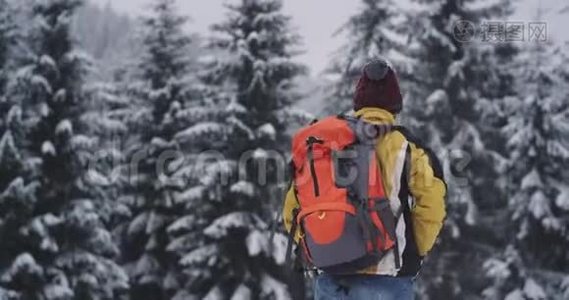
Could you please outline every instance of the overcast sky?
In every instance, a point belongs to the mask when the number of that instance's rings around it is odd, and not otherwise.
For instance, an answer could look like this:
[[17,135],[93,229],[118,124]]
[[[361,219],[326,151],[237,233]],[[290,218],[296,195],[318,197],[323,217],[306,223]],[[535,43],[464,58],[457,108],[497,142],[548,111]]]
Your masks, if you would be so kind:
[[[341,38],[333,37],[333,33],[357,11],[361,1],[357,0],[283,0],[285,13],[293,17],[293,25],[303,38],[303,48],[306,52],[298,59],[312,68],[312,74],[321,72],[326,66],[332,53],[340,47],[344,42]],[[548,30],[550,35],[558,39],[569,40],[569,34],[569,19],[566,14],[564,18],[557,12],[564,6],[569,7],[568,0],[518,0],[518,12],[514,18],[521,21],[528,22],[534,20],[537,6],[540,1],[545,8],[555,7],[554,11],[551,8],[544,18],[548,23]],[[203,34],[207,34],[209,26],[222,20],[224,16],[224,9],[222,5],[228,0],[177,0],[182,12],[192,18],[191,30]],[[120,11],[135,15],[142,11],[149,0],[90,0],[104,5],[109,2]]]
[[[310,66],[312,70],[318,72],[324,69],[329,59],[329,55],[344,43],[341,39],[332,37],[334,32],[353,14],[357,11],[359,1],[351,0],[283,0],[285,13],[293,17],[293,26],[302,37],[305,54],[298,58],[302,62]],[[177,0],[182,12],[192,17],[191,30],[199,33],[206,34],[210,25],[222,21],[225,13],[223,5],[227,0]],[[134,15],[141,12],[150,0],[122,0],[118,1],[110,1],[113,7],[123,12],[128,12]],[[90,0],[105,5],[110,0]]]

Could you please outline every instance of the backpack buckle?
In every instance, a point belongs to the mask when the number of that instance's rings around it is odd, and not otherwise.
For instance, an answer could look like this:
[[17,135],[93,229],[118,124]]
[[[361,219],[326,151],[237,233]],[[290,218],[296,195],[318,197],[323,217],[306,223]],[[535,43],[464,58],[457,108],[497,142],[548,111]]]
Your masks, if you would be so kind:
[[317,137],[313,136],[309,136],[306,140],[306,144],[310,146],[314,144],[323,144],[324,142],[323,140]]

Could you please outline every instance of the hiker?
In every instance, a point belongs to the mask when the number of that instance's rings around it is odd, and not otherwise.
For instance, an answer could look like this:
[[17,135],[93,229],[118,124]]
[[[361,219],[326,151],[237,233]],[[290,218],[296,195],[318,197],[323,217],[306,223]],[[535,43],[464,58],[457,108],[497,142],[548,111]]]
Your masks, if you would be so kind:
[[395,125],[396,116],[402,109],[403,102],[395,71],[385,59],[376,59],[366,65],[358,82],[353,102],[354,114],[333,116],[315,122],[299,131],[294,137],[291,166],[293,179],[284,204],[283,217],[286,230],[297,245],[297,258],[317,270],[314,289],[314,299],[360,299],[405,300],[414,298],[414,279],[418,273],[424,257],[429,253],[442,227],[446,212],[444,200],[446,191],[442,167],[434,154],[405,128]]

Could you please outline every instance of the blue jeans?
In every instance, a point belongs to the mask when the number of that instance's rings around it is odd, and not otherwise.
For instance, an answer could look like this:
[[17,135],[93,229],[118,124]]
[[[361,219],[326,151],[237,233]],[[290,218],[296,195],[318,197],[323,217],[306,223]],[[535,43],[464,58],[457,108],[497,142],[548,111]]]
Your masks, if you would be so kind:
[[321,274],[316,278],[314,289],[314,300],[331,300],[335,299],[348,300],[414,300],[413,277],[401,277],[362,275],[333,276],[325,274]]

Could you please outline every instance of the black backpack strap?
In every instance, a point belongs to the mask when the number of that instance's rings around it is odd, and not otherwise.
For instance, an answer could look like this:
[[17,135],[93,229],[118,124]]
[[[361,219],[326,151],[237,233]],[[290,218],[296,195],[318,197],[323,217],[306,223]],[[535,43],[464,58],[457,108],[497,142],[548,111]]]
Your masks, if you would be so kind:
[[296,234],[297,230],[297,223],[296,219],[298,215],[300,210],[298,208],[294,208],[292,214],[293,219],[292,222],[290,231],[288,233],[288,238],[286,254],[286,259],[289,264],[292,263],[292,250],[294,246],[295,242],[294,238]]
[[[298,215],[300,212],[300,207],[299,203],[297,202],[298,206],[293,209],[292,214],[292,222],[290,230],[287,234],[288,239],[285,257],[286,261],[288,265],[293,267],[293,269],[297,269],[302,273],[304,269],[301,256],[302,254],[298,246],[295,248],[295,237],[298,230],[299,230],[297,220]],[[294,180],[295,166],[292,160],[289,163],[290,182],[286,194],[293,187],[296,199],[298,201],[298,197],[296,194],[296,188],[294,188]],[[294,252],[296,257],[293,261],[293,252]],[[296,249],[293,251],[294,248]]]
[[[409,189],[410,165],[411,149],[408,144],[406,151],[405,158],[400,181],[400,186],[399,199],[401,203],[401,207],[394,217],[397,223],[399,219],[404,213],[405,209],[408,205]],[[402,265],[401,260],[399,253],[399,244],[396,236],[395,243],[394,254],[395,260],[395,264],[397,269],[401,269]]]

